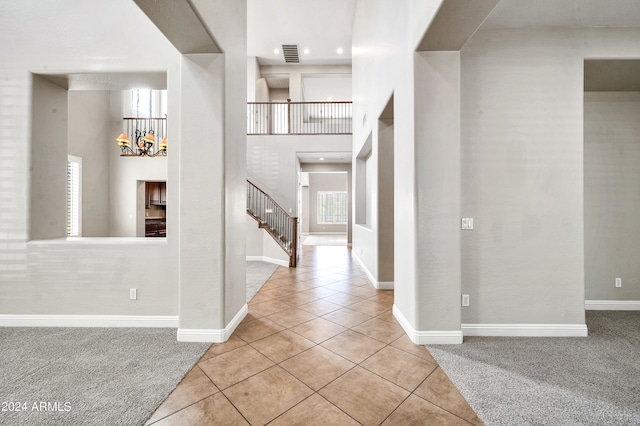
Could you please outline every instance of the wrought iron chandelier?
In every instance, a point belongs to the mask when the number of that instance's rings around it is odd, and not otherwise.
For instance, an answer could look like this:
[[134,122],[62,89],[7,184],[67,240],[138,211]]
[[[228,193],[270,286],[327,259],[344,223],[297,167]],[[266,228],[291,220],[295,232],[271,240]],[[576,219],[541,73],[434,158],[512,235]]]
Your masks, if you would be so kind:
[[[150,157],[163,156],[167,155],[166,120],[166,116],[163,118],[139,118],[139,101],[140,97],[138,89],[137,93],[136,110],[136,118],[123,118],[122,127],[123,131],[116,139],[117,143],[121,150],[121,156],[145,156]],[[156,142],[156,132],[160,132],[161,141],[158,145]],[[149,113],[152,111],[150,99]],[[132,146],[132,139],[134,142]]]
[[[132,148],[131,140],[126,133],[121,133],[116,140],[121,149],[121,156],[149,156],[147,157],[163,156],[167,156],[167,139],[165,136],[158,145],[158,149],[154,149],[156,144],[154,131],[153,129],[145,130],[140,130],[136,122],[136,126],[132,133],[132,137],[136,144]],[[165,119],[150,119],[141,121],[156,120],[167,120]],[[132,120],[126,118],[122,120]],[[141,120],[133,119],[139,121]]]

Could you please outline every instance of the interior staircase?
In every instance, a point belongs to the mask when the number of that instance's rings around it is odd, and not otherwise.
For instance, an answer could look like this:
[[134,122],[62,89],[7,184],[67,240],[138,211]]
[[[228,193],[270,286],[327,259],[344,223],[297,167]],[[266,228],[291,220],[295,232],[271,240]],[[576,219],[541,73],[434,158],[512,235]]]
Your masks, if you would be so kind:
[[296,267],[298,238],[297,237],[297,217],[290,216],[287,212],[274,201],[272,197],[267,194],[247,179],[247,213],[258,222],[258,227],[264,229],[278,244],[289,256],[289,267]]

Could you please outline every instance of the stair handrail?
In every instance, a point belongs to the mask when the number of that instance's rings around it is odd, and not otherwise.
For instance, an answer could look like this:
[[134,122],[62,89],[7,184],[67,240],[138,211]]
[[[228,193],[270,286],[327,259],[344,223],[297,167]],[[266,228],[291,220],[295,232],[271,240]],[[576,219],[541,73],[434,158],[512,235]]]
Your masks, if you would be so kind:
[[[268,194],[252,182],[247,179],[248,186],[247,191],[247,213],[259,223],[259,227],[266,230],[289,256],[289,267],[295,267],[297,258],[297,217],[291,215],[283,208]],[[256,200],[256,192],[261,198]],[[275,214],[272,210],[276,210]]]
[[247,178],[247,183],[248,183],[261,193],[267,198],[272,201],[275,206],[285,214],[290,217],[293,218],[293,216],[289,215],[289,213],[282,207],[268,194],[255,184]]

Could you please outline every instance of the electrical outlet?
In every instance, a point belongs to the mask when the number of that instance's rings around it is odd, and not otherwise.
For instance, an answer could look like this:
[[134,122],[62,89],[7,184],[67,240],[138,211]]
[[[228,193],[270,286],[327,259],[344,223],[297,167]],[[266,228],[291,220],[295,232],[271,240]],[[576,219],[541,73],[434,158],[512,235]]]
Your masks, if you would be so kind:
[[622,279],[620,278],[615,278],[615,287],[619,287],[618,288],[622,287]]
[[473,228],[473,218],[462,218],[461,223],[461,229],[464,230],[472,230]]
[[463,294],[462,297],[462,306],[465,307],[469,307],[470,302],[470,298],[468,294]]
[[136,300],[137,298],[137,290],[135,288],[131,288],[133,289],[130,289],[130,300]]

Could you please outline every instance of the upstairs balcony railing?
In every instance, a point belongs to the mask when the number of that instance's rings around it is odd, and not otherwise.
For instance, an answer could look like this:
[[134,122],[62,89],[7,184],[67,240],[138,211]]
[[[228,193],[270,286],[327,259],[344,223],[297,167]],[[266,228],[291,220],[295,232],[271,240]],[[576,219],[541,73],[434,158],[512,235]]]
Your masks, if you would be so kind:
[[247,104],[247,135],[277,135],[281,134],[298,135],[323,134],[352,134],[352,102],[288,102],[251,102]]

